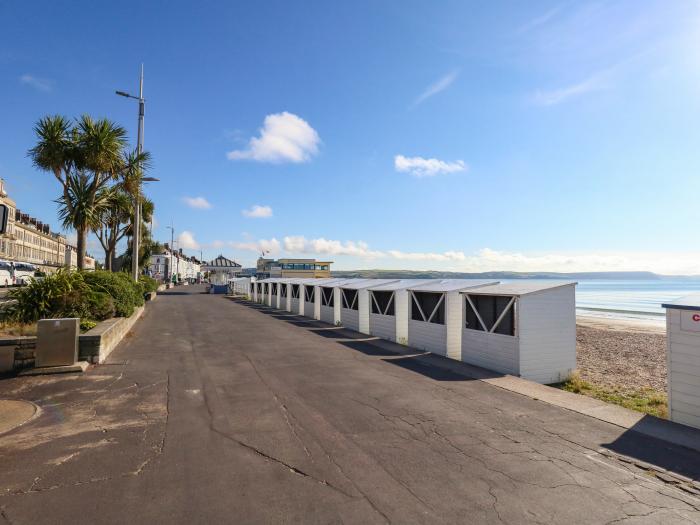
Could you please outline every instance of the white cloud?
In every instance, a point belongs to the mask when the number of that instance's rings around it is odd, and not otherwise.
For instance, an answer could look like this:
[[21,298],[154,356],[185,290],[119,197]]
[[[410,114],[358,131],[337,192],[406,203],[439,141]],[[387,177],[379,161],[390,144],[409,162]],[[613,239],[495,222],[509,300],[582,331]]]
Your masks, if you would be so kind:
[[208,200],[200,195],[199,197],[183,197],[183,201],[190,207],[196,209],[209,209],[213,206],[207,201]]
[[463,261],[467,260],[467,256],[462,251],[448,251],[440,253],[426,252],[403,252],[395,250],[390,250],[386,253],[391,257],[400,260],[423,261]]
[[475,272],[498,271],[539,272],[559,272],[564,273],[606,271],[646,271],[672,275],[691,275],[700,273],[700,268],[697,262],[700,258],[700,252],[669,253],[637,252],[526,253],[502,251],[485,248],[469,254],[462,251],[451,250],[439,252],[405,252],[397,250],[373,250],[364,241],[341,241],[322,238],[308,239],[303,236],[285,236],[281,242],[275,238],[228,243],[235,249],[250,251],[260,254],[263,250],[274,256],[283,252],[288,255],[331,256],[350,257],[343,262],[343,269],[360,269],[369,265],[366,261],[372,260],[371,268]]
[[263,126],[260,130],[260,136],[250,138],[247,149],[230,151],[226,156],[231,160],[253,160],[261,162],[278,163],[288,162],[299,163],[307,162],[318,153],[320,138],[317,132],[303,119],[298,116],[288,112],[266,115]]
[[193,233],[186,230],[179,234],[177,239],[178,243],[178,247],[184,249],[191,249],[195,250],[200,249],[200,244],[196,240]]
[[292,253],[335,255],[344,255],[361,257],[366,258],[375,258],[383,256],[382,252],[371,250],[365,241],[347,241],[343,242],[336,240],[330,240],[323,238],[311,239],[307,239],[303,236],[287,236],[283,238],[285,251]]
[[271,206],[262,206],[255,204],[250,209],[242,210],[242,214],[246,217],[251,218],[267,218],[272,217],[273,213]]
[[31,87],[38,91],[45,92],[51,92],[53,89],[53,81],[49,79],[36,77],[32,75],[28,74],[23,74],[19,79],[20,83]]
[[468,167],[463,160],[449,162],[433,158],[428,159],[421,157],[406,157],[402,155],[396,155],[394,159],[394,164],[396,171],[409,173],[417,177],[431,177],[440,174],[466,171]]
[[248,251],[253,251],[259,254],[266,251],[266,254],[275,255],[281,252],[281,244],[277,239],[273,238],[268,240],[264,239],[260,239],[256,241],[232,242],[229,243],[230,246],[236,249]]
[[456,79],[459,73],[458,69],[453,71],[442,77],[425,89],[413,102],[413,107],[420,104],[429,98],[449,88]]
[[553,90],[539,90],[534,94],[533,99],[535,104],[543,106],[550,106],[559,104],[571,98],[583,95],[587,93],[605,89],[606,85],[600,74],[595,74],[579,83]]

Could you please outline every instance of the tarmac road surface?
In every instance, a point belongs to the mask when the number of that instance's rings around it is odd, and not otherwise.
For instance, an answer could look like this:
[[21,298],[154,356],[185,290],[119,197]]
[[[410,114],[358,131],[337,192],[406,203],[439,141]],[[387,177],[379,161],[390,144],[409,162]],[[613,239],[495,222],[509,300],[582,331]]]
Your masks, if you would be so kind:
[[[61,523],[548,523],[700,523],[700,490],[693,491],[693,480],[700,479],[699,454],[469,378],[460,372],[461,364],[430,356],[435,364],[408,348],[375,343],[368,337],[259,306],[202,293],[203,287],[191,286],[162,292],[107,362],[80,375],[7,378],[0,381],[0,398],[23,399],[39,404],[41,412],[28,423],[0,436],[0,519],[14,524]],[[621,453],[689,476],[683,485],[628,462]]]

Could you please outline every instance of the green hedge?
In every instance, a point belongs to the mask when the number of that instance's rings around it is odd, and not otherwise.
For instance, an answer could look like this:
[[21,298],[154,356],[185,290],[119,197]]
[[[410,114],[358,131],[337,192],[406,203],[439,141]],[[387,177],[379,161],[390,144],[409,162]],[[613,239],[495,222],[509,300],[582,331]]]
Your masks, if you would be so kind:
[[139,282],[141,283],[144,288],[144,292],[147,293],[152,292],[156,292],[158,288],[159,284],[157,280],[145,275],[141,275],[139,278]]
[[27,285],[21,288],[11,290],[9,296],[12,300],[2,309],[2,317],[7,321],[29,324],[44,318],[76,317],[97,321],[103,320],[114,316],[130,316],[136,307],[143,305],[145,288],[142,282],[136,283],[125,273],[113,273],[105,271],[83,272],[61,270],[40,280],[33,280]]
[[85,281],[92,290],[109,294],[114,301],[115,313],[118,316],[128,317],[132,314],[135,308],[144,304],[144,288],[141,282],[135,283],[127,273],[119,272],[95,271],[93,272],[85,272],[84,277]]

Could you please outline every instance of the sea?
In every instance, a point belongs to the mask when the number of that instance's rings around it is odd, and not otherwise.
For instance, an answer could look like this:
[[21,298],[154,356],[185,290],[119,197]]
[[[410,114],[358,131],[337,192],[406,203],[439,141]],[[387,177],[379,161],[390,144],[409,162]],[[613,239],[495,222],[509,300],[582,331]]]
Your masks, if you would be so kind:
[[668,302],[690,294],[700,294],[700,280],[667,280],[579,280],[576,289],[576,300],[577,314],[598,317],[627,320],[642,320],[661,324],[665,322],[665,310],[661,307],[662,303]]

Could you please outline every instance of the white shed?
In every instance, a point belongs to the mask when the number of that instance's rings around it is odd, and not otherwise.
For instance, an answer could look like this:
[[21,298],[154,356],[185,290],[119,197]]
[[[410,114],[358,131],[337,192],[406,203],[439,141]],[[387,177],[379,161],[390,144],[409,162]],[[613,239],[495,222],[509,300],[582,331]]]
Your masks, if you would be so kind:
[[700,295],[692,295],[661,305],[666,309],[667,331],[667,361],[668,377],[667,381],[669,417],[673,421],[700,429]]
[[477,288],[463,291],[463,315],[460,320],[459,336],[462,343],[456,348],[451,348],[447,356],[492,370],[518,376],[544,384],[559,382],[567,379],[576,367],[575,282],[549,281],[527,281],[523,280]]
[[376,280],[378,284],[368,287],[369,317],[368,333],[386,339],[403,344],[408,344],[408,288],[435,281],[434,279],[401,279],[387,283],[379,283],[380,280]]
[[369,325],[370,305],[369,288],[394,282],[397,281],[390,279],[354,279],[340,285],[336,289],[337,296],[336,301],[337,313],[338,317],[337,321],[347,328],[367,334],[370,334]]
[[463,308],[462,303],[463,299],[458,292],[468,289],[476,289],[497,283],[499,281],[471,279],[442,279],[419,285],[409,286],[408,291],[408,344],[413,347],[441,355],[450,356],[459,351],[460,343],[457,333],[461,322]]
[[316,279],[317,292],[316,300],[321,303],[317,306],[318,314],[316,318],[324,322],[335,325],[339,322],[340,314],[340,309],[339,286],[353,281],[355,279],[332,278],[327,279]]

